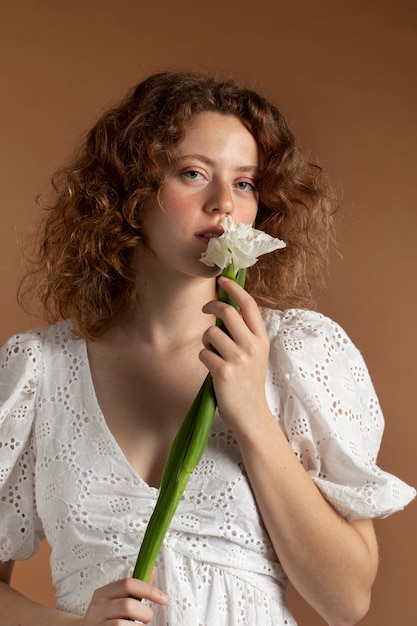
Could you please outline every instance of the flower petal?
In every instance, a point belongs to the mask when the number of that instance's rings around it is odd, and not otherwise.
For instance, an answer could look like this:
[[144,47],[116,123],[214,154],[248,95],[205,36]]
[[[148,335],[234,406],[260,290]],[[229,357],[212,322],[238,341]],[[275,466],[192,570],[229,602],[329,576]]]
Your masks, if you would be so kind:
[[211,267],[216,266],[223,270],[226,267],[233,261],[235,271],[252,266],[257,262],[258,257],[266,253],[285,247],[286,245],[282,240],[273,237],[262,231],[255,229],[249,224],[236,223],[231,216],[226,216],[220,224],[224,229],[223,234],[219,237],[210,239],[206,250],[201,256],[200,261]]

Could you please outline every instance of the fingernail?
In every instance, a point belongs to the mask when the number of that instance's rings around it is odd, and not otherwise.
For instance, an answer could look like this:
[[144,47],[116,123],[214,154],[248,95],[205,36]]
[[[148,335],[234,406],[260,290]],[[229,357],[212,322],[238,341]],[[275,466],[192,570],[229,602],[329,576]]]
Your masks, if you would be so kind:
[[161,597],[160,595],[161,601],[162,603],[167,604],[169,603],[169,598],[166,594],[162,593],[161,592]]

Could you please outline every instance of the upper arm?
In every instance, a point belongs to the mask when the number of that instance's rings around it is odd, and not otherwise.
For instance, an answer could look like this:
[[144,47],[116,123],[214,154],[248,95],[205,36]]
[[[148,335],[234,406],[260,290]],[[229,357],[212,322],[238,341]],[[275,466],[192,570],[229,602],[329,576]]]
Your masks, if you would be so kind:
[[0,563],[0,582],[3,582],[9,585],[10,585],[12,573],[14,566],[15,561],[9,561],[5,563],[1,562]]

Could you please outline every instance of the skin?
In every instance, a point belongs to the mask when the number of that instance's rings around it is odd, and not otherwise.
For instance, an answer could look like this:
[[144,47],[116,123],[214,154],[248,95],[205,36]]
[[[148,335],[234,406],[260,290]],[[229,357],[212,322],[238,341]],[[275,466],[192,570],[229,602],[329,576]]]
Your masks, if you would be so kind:
[[[256,214],[258,200],[253,180],[260,159],[254,138],[237,118],[211,112],[198,115],[189,126],[179,149],[180,159],[168,169],[158,198],[144,210],[145,243],[137,249],[136,260],[141,275],[146,278],[136,312],[129,321],[114,328],[101,339],[88,345],[89,360],[97,397],[109,428],[135,471],[152,486],[159,486],[163,467],[174,437],[208,370],[212,374],[221,417],[234,432],[259,509],[275,550],[290,580],[299,592],[331,626],[354,625],[368,610],[371,587],[377,570],[377,548],[372,522],[365,520],[349,523],[340,517],[322,496],[295,456],[269,409],[265,396],[265,381],[269,343],[257,305],[251,296],[232,281],[218,279],[240,307],[241,313],[215,299],[215,271],[198,261],[207,243],[206,233],[215,232],[224,216],[230,213],[236,221],[252,223]],[[151,623],[153,609],[128,597],[134,595],[163,605],[168,599],[152,585],[130,579],[114,582],[96,591],[85,616],[81,618],[34,604],[8,587],[11,563],[0,568],[0,579],[4,581],[0,599],[0,619],[12,626],[45,626],[52,622],[57,626],[77,623],[83,626],[123,626],[128,618]],[[230,336],[222,332],[214,324],[216,316],[224,321]]]

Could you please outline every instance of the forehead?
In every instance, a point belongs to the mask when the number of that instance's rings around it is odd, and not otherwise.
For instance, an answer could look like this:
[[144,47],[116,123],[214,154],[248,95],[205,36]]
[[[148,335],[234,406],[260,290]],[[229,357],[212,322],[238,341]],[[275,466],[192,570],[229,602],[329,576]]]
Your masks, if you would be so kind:
[[226,130],[229,129],[237,129],[243,132],[246,131],[252,134],[249,123],[234,114],[215,111],[206,111],[194,114],[184,123],[184,133],[189,133],[192,131],[200,130],[204,128],[217,129],[217,128]]
[[249,156],[257,160],[258,158],[258,145],[250,130],[241,119],[234,115],[215,112],[204,112],[199,114],[194,115],[185,125],[183,137],[177,145],[177,148],[180,154],[190,149],[214,151],[228,150],[237,152],[241,151],[243,155]]

